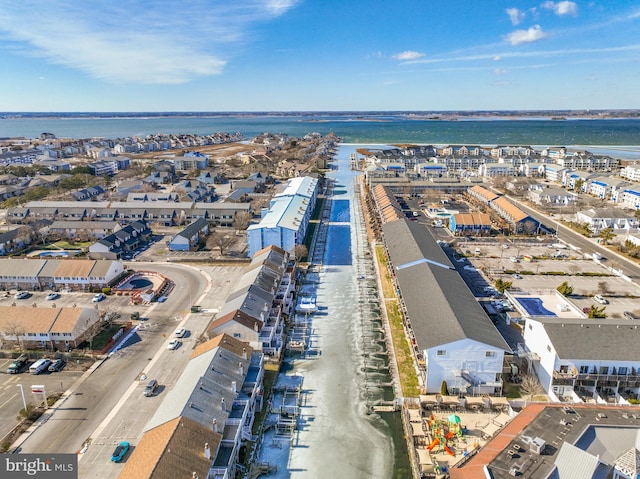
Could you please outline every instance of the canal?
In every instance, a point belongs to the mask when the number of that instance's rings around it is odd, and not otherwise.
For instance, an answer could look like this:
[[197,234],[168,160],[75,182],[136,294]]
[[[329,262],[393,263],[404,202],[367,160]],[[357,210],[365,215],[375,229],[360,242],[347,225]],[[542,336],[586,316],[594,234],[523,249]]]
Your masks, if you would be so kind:
[[[303,378],[300,413],[297,431],[283,448],[283,443],[265,438],[259,460],[270,462],[278,458],[278,470],[268,477],[297,478],[411,478],[410,468],[400,413],[371,414],[371,406],[388,403],[394,399],[394,389],[388,366],[388,357],[376,284],[372,253],[369,249],[359,201],[356,197],[356,176],[361,173],[349,170],[349,156],[356,145],[342,145],[328,177],[334,181],[328,200],[330,208],[323,224],[322,242],[316,246],[322,258],[317,266],[313,286],[319,311],[311,316],[309,331],[310,355],[288,357],[286,364],[286,375]],[[309,254],[319,260],[320,256]]]

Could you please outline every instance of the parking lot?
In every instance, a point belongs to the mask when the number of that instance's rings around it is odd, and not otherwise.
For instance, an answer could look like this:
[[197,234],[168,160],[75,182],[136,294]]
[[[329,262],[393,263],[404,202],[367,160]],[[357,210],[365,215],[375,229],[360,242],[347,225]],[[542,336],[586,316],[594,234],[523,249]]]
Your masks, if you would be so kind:
[[[448,253],[476,297],[488,297],[486,288],[494,285],[498,278],[511,283],[510,292],[544,293],[553,292],[562,283],[566,281],[573,289],[573,293],[568,299],[580,311],[593,306],[604,307],[608,318],[623,318],[624,312],[631,312],[640,318],[640,303],[638,286],[614,274],[608,266],[615,268],[615,259],[602,258],[601,262],[589,259],[578,251],[573,250],[551,240],[546,242],[532,241],[510,241],[503,238],[495,239],[479,239],[459,242],[455,250],[449,249]],[[593,297],[598,294],[605,298],[608,304],[599,304]]]

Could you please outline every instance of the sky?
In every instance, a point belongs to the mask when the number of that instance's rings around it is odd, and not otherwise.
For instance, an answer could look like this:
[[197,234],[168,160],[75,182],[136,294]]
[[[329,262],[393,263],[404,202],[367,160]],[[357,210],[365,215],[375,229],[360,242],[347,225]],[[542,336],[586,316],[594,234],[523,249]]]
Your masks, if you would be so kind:
[[556,1],[398,0],[192,0],[186,2],[155,0],[99,1],[95,0],[1,0],[0,5],[0,112],[306,111],[386,111],[609,109],[640,109],[640,3],[636,0]]

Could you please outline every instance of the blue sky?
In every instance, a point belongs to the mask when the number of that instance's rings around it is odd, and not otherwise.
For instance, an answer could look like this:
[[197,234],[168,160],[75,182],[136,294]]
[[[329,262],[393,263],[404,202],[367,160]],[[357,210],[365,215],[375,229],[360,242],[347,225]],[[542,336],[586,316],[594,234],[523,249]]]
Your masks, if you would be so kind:
[[0,2],[0,111],[211,111],[569,109],[640,108],[640,3],[629,0],[564,1],[391,0],[214,0],[168,1],[23,0]]

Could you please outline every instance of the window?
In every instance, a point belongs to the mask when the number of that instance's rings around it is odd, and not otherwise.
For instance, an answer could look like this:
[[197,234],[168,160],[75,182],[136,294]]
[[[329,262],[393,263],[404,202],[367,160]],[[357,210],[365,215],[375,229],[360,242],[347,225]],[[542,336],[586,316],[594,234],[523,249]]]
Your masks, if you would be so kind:
[[445,356],[446,354],[446,350],[437,350],[437,356]]
[[233,336],[235,338],[241,338],[242,334],[241,336],[241,333],[234,333]]
[[618,375],[627,375],[628,373],[628,368],[626,367],[619,367],[618,370]]
[[533,328],[532,329],[532,324],[529,324],[528,327],[531,331]]
[[547,347],[547,351],[550,352],[551,352],[551,347],[549,344]]
[[599,370],[599,374],[605,375],[609,373],[609,367],[605,366],[601,366]]
[[495,351],[486,351],[485,354],[486,357],[495,357],[496,354]]

